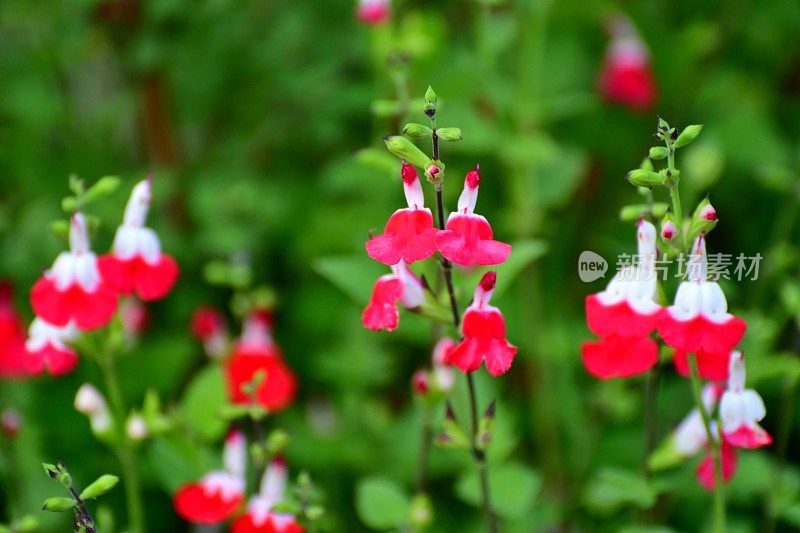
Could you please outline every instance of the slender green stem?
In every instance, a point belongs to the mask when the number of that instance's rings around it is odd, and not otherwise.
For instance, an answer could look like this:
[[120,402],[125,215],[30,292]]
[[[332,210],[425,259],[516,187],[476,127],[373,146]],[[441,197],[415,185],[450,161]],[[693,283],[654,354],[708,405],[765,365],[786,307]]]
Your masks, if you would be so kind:
[[[495,533],[499,531],[491,500],[489,484],[488,468],[484,451],[477,446],[477,438],[479,429],[477,399],[477,393],[472,372],[466,374],[467,378],[470,404],[471,428],[472,437],[471,442],[471,451],[478,469],[481,486],[482,507],[484,512],[487,528],[490,533]],[[452,281],[452,264],[442,257],[442,268],[453,314],[453,321],[456,328],[460,326],[460,315]],[[436,186],[438,220],[440,229],[444,229],[442,186]]]
[[714,479],[714,533],[725,533],[725,506],[724,485],[721,456],[721,439],[714,435],[710,414],[707,412],[702,400],[702,387],[695,353],[689,353],[688,358],[690,369],[692,389],[695,403],[701,415],[711,450],[713,463]]
[[145,533],[144,509],[141,493],[141,488],[134,451],[124,431],[125,417],[125,405],[117,377],[113,357],[110,353],[98,358],[99,364],[102,370],[117,430],[117,440],[113,445],[113,449],[120,463],[122,470],[122,479],[125,491],[129,522],[129,532],[134,533]]

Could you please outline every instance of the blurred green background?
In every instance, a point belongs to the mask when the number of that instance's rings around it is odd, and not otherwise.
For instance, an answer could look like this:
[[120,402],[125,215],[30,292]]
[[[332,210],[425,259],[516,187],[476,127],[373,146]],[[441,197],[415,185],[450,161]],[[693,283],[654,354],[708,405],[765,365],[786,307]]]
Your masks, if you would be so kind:
[[[356,510],[356,486],[367,476],[389,477],[411,494],[419,445],[420,407],[410,398],[409,379],[414,370],[429,363],[432,335],[424,319],[404,312],[397,333],[364,331],[359,319],[375,278],[385,271],[366,257],[362,243],[402,202],[398,166],[383,151],[381,137],[398,133],[404,120],[425,121],[418,101],[429,83],[440,97],[439,125],[462,127],[465,141],[442,147],[447,169],[446,201],[454,206],[464,172],[480,162],[483,179],[478,210],[492,221],[496,237],[518,245],[512,285],[496,301],[508,320],[508,338],[521,349],[510,372],[497,380],[479,372],[480,401],[498,400],[498,422],[489,462],[512,472],[496,498],[509,502],[502,514],[506,531],[614,531],[656,522],[677,531],[695,531],[707,525],[710,498],[693,479],[693,462],[645,481],[642,475],[644,377],[603,383],[588,376],[580,363],[580,340],[591,338],[583,320],[583,297],[604,287],[604,279],[586,285],[577,278],[577,254],[587,249],[608,257],[634,250],[634,228],[617,217],[621,206],[641,199],[624,178],[652,146],[656,113],[678,127],[703,122],[703,136],[679,155],[685,211],[709,193],[721,221],[709,239],[710,251],[764,255],[758,282],[723,283],[732,310],[750,321],[744,343],[750,385],[760,390],[769,411],[764,425],[777,439],[767,450],[744,452],[728,494],[732,532],[800,528],[799,410],[794,409],[800,366],[797,212],[800,199],[800,6],[795,0],[696,2],[686,0],[637,2],[488,0],[394,1],[390,24],[372,28],[357,23],[351,0],[80,0],[40,3],[23,0],[0,2],[0,276],[14,280],[20,312],[31,318],[26,291],[64,245],[48,231],[73,172],[90,182],[108,173],[124,177],[125,186],[94,211],[105,221],[94,241],[97,251],[109,246],[130,186],[154,171],[156,199],[149,223],[181,265],[182,277],[170,297],[151,306],[151,325],[133,353],[121,361],[124,393],[137,406],[146,388],[155,388],[183,422],[178,434],[142,443],[140,452],[149,527],[159,532],[187,529],[172,511],[169,490],[215,460],[219,433],[185,416],[184,394],[207,359],[187,331],[191,312],[202,302],[226,307],[229,294],[204,282],[202,271],[208,260],[248,257],[258,282],[269,283],[278,295],[275,336],[301,381],[296,406],[269,422],[290,432],[289,465],[309,471],[324,494],[329,531],[367,531]],[[118,468],[114,457],[91,436],[86,419],[71,407],[79,384],[99,380],[95,367],[84,361],[71,376],[1,384],[3,405],[14,405],[24,416],[17,457],[22,480],[12,485],[6,460],[0,498],[7,502],[17,495],[31,513],[55,490],[37,464],[62,458],[83,482]],[[660,96],[651,110],[639,113],[604,103],[595,87],[607,40],[603,22],[615,10],[629,15],[649,47]],[[481,531],[480,511],[470,504],[468,454],[434,448],[430,486],[435,516],[432,531]],[[658,436],[663,437],[692,407],[689,384],[665,364],[658,397]],[[124,524],[122,490],[104,499]],[[46,531],[68,528],[64,517],[41,516]],[[609,467],[623,473],[622,489],[598,473]],[[462,377],[454,394],[458,412],[466,418]],[[398,92],[410,94],[410,107],[396,115]],[[472,288],[465,282],[458,293],[465,306]],[[180,455],[192,469],[172,472]]]

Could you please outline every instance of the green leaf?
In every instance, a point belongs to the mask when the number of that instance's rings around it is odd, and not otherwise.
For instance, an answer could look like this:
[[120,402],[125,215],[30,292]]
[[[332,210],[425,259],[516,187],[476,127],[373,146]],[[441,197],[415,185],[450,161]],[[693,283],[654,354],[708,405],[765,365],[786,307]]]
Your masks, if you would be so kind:
[[379,276],[390,273],[388,268],[373,261],[364,255],[355,256],[327,257],[315,260],[312,265],[313,269],[320,275],[329,281],[344,293],[349,296],[359,305],[366,305],[370,298],[372,289],[372,284]]
[[208,366],[196,375],[188,386],[181,402],[180,410],[181,418],[194,433],[205,440],[212,441],[217,439],[223,435],[227,427],[227,423],[219,414],[220,410],[227,402],[227,397],[222,369],[219,365],[213,364]]
[[678,137],[673,144],[673,148],[679,148],[688,145],[698,137],[704,125],[689,125],[680,133]]
[[583,502],[591,510],[600,514],[609,514],[623,507],[632,506],[645,510],[655,504],[657,493],[640,474],[618,469],[607,468],[602,470],[593,478],[589,482],[584,491]]
[[389,479],[377,477],[363,479],[356,485],[356,511],[362,522],[371,528],[381,530],[395,528],[409,519],[410,507],[410,500],[397,483]]
[[678,450],[675,444],[673,435],[670,435],[653,451],[648,459],[647,465],[649,470],[654,471],[659,471],[673,467],[683,463],[686,459]]
[[83,490],[80,495],[80,499],[84,500],[97,498],[111,490],[119,481],[119,477],[112,475],[106,474],[101,476]]
[[[523,464],[511,462],[499,466],[495,465],[489,465],[489,486],[492,497],[492,503],[497,514],[508,519],[522,518],[532,507],[540,490],[542,483],[541,476],[536,472]],[[464,501],[477,507],[481,506],[481,495],[479,478],[477,471],[471,470],[460,477],[455,488],[456,495]]]
[[76,501],[74,499],[66,497],[52,497],[45,500],[42,507],[43,510],[54,512],[63,512],[71,510],[76,505]]
[[197,480],[206,472],[212,469],[217,452],[212,455],[208,449],[198,444],[184,435],[173,433],[169,438],[163,437],[154,438],[147,450],[150,464],[160,485],[169,493],[173,493],[182,485],[190,481]]

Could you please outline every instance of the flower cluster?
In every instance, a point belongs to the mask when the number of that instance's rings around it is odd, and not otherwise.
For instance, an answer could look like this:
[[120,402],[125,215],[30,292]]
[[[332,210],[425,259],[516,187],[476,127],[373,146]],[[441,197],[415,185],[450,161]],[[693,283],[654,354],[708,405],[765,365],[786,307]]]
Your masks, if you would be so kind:
[[[279,347],[275,344],[272,333],[272,313],[264,309],[253,309],[244,322],[240,337],[230,345],[224,319],[218,311],[210,307],[205,306],[198,309],[193,316],[191,327],[193,334],[202,341],[207,354],[213,359],[221,359],[225,375],[229,401],[238,405],[249,405],[254,403],[272,412],[279,411],[289,406],[294,400],[297,390],[297,380],[292,370],[285,362]],[[255,385],[252,391],[246,390],[249,384]]]
[[[424,192],[416,168],[403,161],[401,172],[407,207],[396,210],[389,218],[383,233],[368,240],[365,246],[369,257],[390,267],[392,273],[381,276],[375,283],[371,300],[362,313],[362,323],[368,329],[393,331],[399,324],[398,301],[408,310],[417,310],[425,303],[427,287],[410,268],[411,263],[429,258],[438,251],[445,261],[466,267],[502,264],[509,257],[512,246],[494,239],[492,229],[486,218],[475,213],[480,177],[479,167],[466,173],[463,191],[458,202],[458,209],[450,214],[443,229],[434,228],[432,212],[424,206]],[[505,373],[510,367],[517,350],[506,341],[505,323],[502,312],[488,304],[496,282],[496,274],[490,271],[481,280],[475,291],[474,301],[463,314],[462,333],[464,338],[450,353],[448,362],[466,372],[476,371],[484,360],[490,373],[495,376]]]
[[244,435],[238,431],[232,431],[226,439],[223,454],[223,469],[208,472],[198,481],[182,485],[174,496],[173,503],[178,514],[188,521],[199,524],[208,525],[220,523],[238,514],[231,527],[232,533],[301,533],[305,530],[300,526],[293,515],[275,511],[275,506],[283,501],[287,480],[287,468],[282,458],[275,458],[264,472],[257,495],[252,495],[241,513],[246,497],[246,479],[247,445]]
[[[153,230],[144,226],[152,195],[152,179],[145,179],[135,186],[125,209],[122,223],[117,230],[111,253],[98,257],[91,250],[87,218],[80,212],[75,212],[71,218],[69,228],[69,249],[59,254],[51,268],[44,272],[31,290],[30,301],[36,316],[29,327],[24,366],[28,373],[38,374],[46,370],[54,376],[70,372],[78,363],[77,353],[69,346],[82,332],[92,331],[108,324],[120,307],[120,297],[135,295],[144,302],[163,298],[170,291],[178,277],[178,267],[173,258],[161,251],[159,239]],[[133,328],[141,326],[141,309],[138,318],[127,315],[122,320]]]
[[680,284],[673,305],[663,308],[655,301],[657,280],[650,270],[656,254],[656,227],[642,219],[638,224],[639,255],[637,264],[619,272],[604,291],[586,297],[587,324],[592,332],[602,337],[601,341],[584,343],[582,350],[584,364],[590,373],[601,378],[626,377],[649,371],[658,361],[658,346],[649,334],[657,330],[663,341],[675,350],[674,364],[682,375],[689,375],[688,354],[695,353],[701,378],[715,380],[727,380],[729,355],[745,334],[745,320],[728,313],[726,297],[718,283],[707,279],[707,258],[705,238],[702,234],[696,238],[687,270],[688,279]]
[[[722,476],[724,481],[730,480],[734,475],[737,463],[736,448],[753,449],[771,444],[773,438],[757,423],[763,419],[766,413],[763,401],[756,391],[744,388],[745,378],[744,360],[741,352],[730,353],[729,376],[726,388],[716,383],[708,383],[703,390],[703,404],[707,413],[712,414],[717,407],[721,423],[711,422],[711,437],[720,442]],[[704,426],[702,416],[698,409],[695,409],[679,424],[668,443],[680,457],[690,457],[702,452],[707,453],[696,469],[696,474],[701,485],[708,490],[713,490],[715,483],[712,452],[709,448],[709,436]]]

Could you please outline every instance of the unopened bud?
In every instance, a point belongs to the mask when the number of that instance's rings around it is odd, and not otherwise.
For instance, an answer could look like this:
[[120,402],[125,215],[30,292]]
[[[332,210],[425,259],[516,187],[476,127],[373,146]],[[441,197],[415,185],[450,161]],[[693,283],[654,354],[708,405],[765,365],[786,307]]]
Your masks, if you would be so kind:
[[428,164],[430,160],[423,152],[406,137],[401,135],[385,137],[384,141],[389,151],[402,160],[405,160],[416,167],[425,168]]
[[128,418],[126,425],[126,433],[129,438],[134,441],[142,441],[147,437],[149,432],[147,424],[144,418],[140,415],[134,414]]
[[674,139],[675,141],[673,145],[676,149],[687,145],[696,139],[699,135],[703,127],[702,125],[689,125]]
[[73,509],[77,503],[72,498],[62,497],[52,497],[45,500],[42,507],[43,510],[54,512],[64,512]]
[[93,430],[97,434],[105,433],[109,430],[112,424],[111,416],[106,401],[100,392],[93,386],[87,383],[81,386],[76,395],[74,403],[76,410],[88,416]]
[[436,131],[437,135],[441,140],[449,142],[462,141],[463,137],[461,129],[456,127],[450,127],[446,128],[438,128]]
[[424,370],[420,369],[413,374],[411,384],[412,389],[413,393],[422,396],[426,395],[430,391],[430,386],[428,373]]
[[81,500],[94,499],[110,491],[119,481],[119,477],[112,475],[106,474],[101,476],[84,489],[79,496]]
[[665,185],[665,177],[660,174],[659,173],[643,169],[636,169],[630,172],[629,172],[626,178],[632,184],[641,187],[646,187],[651,188],[656,186]]
[[416,138],[419,137],[430,137],[433,130],[429,127],[416,123],[408,123],[403,130],[402,133],[407,136]]
[[21,418],[19,412],[12,408],[5,408],[0,415],[0,426],[2,429],[2,433],[9,439],[16,437],[19,431],[21,424]]
[[678,228],[674,221],[670,219],[666,219],[662,222],[661,229],[661,238],[666,241],[670,241],[676,236],[678,232]]
[[709,203],[702,208],[699,214],[700,218],[707,221],[713,221],[717,220],[717,214],[715,208]]
[[704,198],[698,205],[693,214],[689,237],[693,239],[694,238],[702,233],[708,233],[715,227],[718,221],[717,213],[715,209],[711,204],[707,198]]

